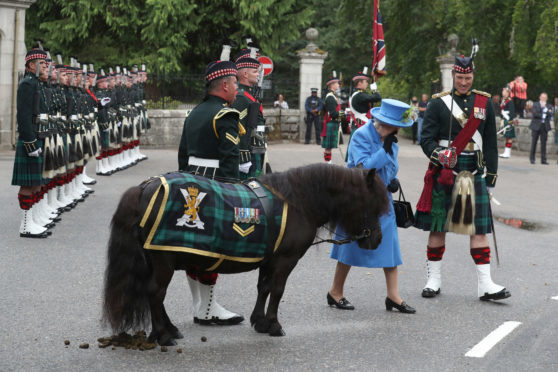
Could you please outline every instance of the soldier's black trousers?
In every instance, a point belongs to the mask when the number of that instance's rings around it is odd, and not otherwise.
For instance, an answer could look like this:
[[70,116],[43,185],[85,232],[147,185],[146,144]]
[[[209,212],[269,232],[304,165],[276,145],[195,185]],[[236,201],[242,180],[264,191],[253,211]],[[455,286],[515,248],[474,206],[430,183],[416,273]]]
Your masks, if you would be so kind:
[[316,143],[319,144],[321,143],[320,138],[321,140],[321,126],[320,119],[319,115],[314,116],[312,115],[307,115],[306,122],[306,126],[305,143],[309,143],[311,138],[312,126],[314,126],[315,132]]

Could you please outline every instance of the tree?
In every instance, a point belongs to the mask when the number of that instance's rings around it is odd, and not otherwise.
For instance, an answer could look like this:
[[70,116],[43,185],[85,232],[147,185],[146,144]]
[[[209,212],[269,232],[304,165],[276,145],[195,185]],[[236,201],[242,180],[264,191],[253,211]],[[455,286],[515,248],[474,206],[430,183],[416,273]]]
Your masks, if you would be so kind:
[[229,38],[240,43],[243,35],[249,34],[259,41],[264,52],[273,57],[281,44],[298,38],[301,30],[308,25],[313,11],[301,0],[284,0],[277,2],[270,0],[251,1],[245,0],[220,0],[204,1],[182,0],[66,0],[38,1],[27,10],[26,41],[30,47],[36,38],[43,39],[44,45],[54,51],[62,51],[65,56],[76,55],[82,60],[105,66],[119,64],[129,65],[133,63],[146,62],[151,72],[175,73],[180,72],[200,73],[208,62],[219,58],[222,40]]

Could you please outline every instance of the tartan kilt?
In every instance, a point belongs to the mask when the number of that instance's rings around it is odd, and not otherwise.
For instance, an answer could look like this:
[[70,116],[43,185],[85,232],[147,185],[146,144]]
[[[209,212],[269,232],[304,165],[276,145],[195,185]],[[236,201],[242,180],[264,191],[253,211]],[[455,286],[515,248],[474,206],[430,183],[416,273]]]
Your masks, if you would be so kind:
[[[16,149],[12,179],[11,185],[26,186],[39,186],[44,183],[42,175],[43,167],[43,156],[35,157],[28,156],[21,139],[18,139]],[[43,148],[43,140],[37,139],[37,148]]]
[[[452,196],[453,186],[440,185],[437,181],[440,173],[434,175],[433,200],[433,210],[429,213],[416,211],[415,216],[415,227],[427,231],[446,232],[445,222],[449,211],[452,206]],[[488,193],[486,189],[486,183],[482,173],[483,167],[474,174],[475,204],[475,211],[474,222],[476,235],[488,234],[492,232]],[[464,152],[458,158],[457,164],[454,170],[454,181],[455,179],[455,173],[465,170],[473,172],[477,170],[477,162],[480,152]],[[439,224],[433,224],[433,213],[436,195],[440,198],[442,198],[441,202],[443,207],[439,216],[444,221],[442,225],[443,229],[439,229]]]
[[327,123],[326,132],[326,136],[322,138],[322,142],[321,144],[322,148],[327,149],[336,148],[338,147],[339,131],[339,123],[335,121],[331,121]]
[[504,124],[504,127],[508,128],[504,131],[503,137],[504,136],[505,138],[509,138],[511,139],[516,138],[515,129],[514,125],[512,125],[509,121],[505,120],[503,120]]
[[102,149],[105,150],[109,148],[110,136],[110,130],[101,130],[99,131],[100,139],[100,144]]

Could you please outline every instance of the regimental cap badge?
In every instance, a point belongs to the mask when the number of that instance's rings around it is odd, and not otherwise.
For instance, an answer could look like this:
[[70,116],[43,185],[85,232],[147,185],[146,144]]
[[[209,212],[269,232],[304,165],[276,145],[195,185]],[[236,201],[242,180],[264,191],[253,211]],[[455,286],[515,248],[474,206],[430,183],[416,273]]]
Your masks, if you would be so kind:
[[197,197],[199,193],[199,192],[198,188],[194,187],[187,187],[189,195],[194,196],[192,197]]
[[333,83],[339,82],[339,78],[337,78],[337,74],[335,70],[333,70],[330,78],[327,80],[326,85],[328,86]]

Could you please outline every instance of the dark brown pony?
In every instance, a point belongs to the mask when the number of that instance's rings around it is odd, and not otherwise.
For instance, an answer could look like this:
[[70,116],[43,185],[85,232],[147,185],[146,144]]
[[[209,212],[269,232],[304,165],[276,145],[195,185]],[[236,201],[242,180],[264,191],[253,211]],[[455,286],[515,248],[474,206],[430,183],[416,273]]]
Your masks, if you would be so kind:
[[[250,319],[257,332],[278,336],[285,335],[278,320],[278,308],[289,274],[314,241],[318,227],[328,224],[332,227],[338,224],[343,226],[349,238],[356,240],[362,249],[376,249],[381,240],[379,216],[387,211],[388,201],[384,185],[374,170],[351,169],[325,164],[316,164],[262,176],[257,180],[289,204],[289,213],[282,241],[276,251],[259,263],[244,263],[225,260],[215,271],[222,273],[238,273],[260,268],[257,286],[258,294],[256,303]],[[150,250],[142,248],[148,234],[139,225],[150,199],[161,183],[157,180],[130,188],[122,196],[111,223],[111,232],[108,247],[108,263],[105,275],[103,319],[117,333],[145,326],[150,317],[153,325],[149,340],[155,340],[161,345],[173,345],[182,335],[169,319],[163,304],[167,288],[175,270],[181,270],[212,266],[217,259],[188,253]],[[270,299],[266,313],[264,306],[269,295]],[[277,236],[273,232],[268,236]]]

